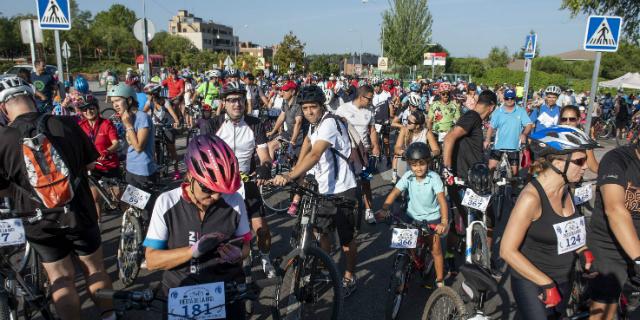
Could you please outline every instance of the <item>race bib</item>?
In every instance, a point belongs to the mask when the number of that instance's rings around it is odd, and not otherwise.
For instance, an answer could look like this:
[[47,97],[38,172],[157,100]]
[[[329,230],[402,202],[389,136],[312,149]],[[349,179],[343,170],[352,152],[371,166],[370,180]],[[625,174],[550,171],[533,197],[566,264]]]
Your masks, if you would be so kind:
[[169,314],[168,319],[173,320],[184,319],[184,318],[201,320],[208,319],[219,319],[226,318],[225,301],[225,291],[224,282],[218,282],[200,285],[187,286],[169,289],[168,300],[168,310]]
[[593,195],[593,193],[592,184],[588,184],[576,189],[574,195],[574,203],[575,205],[579,205],[587,202],[592,199]]
[[438,135],[438,142],[444,142],[444,140],[448,132],[439,132]]
[[488,206],[491,196],[492,195],[482,196],[475,193],[471,188],[467,188],[462,201],[462,205],[471,208],[478,210],[484,213]]
[[392,248],[405,249],[416,248],[419,231],[418,229],[407,229],[393,228],[391,243],[390,247]]
[[382,124],[374,124],[375,129],[377,133],[380,133],[382,128]]
[[151,196],[151,194],[132,185],[127,185],[127,186],[120,200],[139,209],[144,209]]
[[554,125],[557,124],[558,120],[558,117],[551,117],[549,114],[545,113],[541,113],[538,117],[537,119],[541,125],[542,124],[545,127],[549,127]]
[[0,220],[0,247],[23,244],[26,240],[24,227],[21,219],[15,218],[17,219],[8,219]]
[[558,255],[573,251],[586,245],[586,227],[584,218],[583,216],[560,223],[554,224],[553,227],[557,237],[557,245]]

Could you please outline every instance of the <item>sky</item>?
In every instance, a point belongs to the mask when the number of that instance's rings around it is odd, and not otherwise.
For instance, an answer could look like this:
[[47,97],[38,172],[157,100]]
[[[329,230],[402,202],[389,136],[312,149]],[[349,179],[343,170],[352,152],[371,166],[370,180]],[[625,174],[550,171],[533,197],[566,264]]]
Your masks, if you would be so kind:
[[[379,38],[383,12],[390,7],[388,0],[323,0],[319,1],[301,0],[163,0],[78,0],[80,9],[96,13],[116,3],[123,4],[135,11],[140,18],[143,14],[143,1],[146,1],[146,14],[158,30],[167,30],[169,20],[180,9],[185,9],[201,18],[232,26],[241,41],[249,41],[262,45],[278,44],[285,34],[291,31],[306,44],[306,54],[360,52],[380,54],[381,48]],[[432,19],[432,43],[440,43],[455,57],[486,57],[492,46],[507,47],[511,54],[524,45],[525,36],[532,28],[538,35],[538,44],[541,55],[549,55],[579,49],[584,39],[586,16],[582,15],[572,18],[567,10],[560,10],[561,0],[429,0],[428,4]],[[5,17],[20,13],[36,13],[36,0],[0,0],[0,11]]]

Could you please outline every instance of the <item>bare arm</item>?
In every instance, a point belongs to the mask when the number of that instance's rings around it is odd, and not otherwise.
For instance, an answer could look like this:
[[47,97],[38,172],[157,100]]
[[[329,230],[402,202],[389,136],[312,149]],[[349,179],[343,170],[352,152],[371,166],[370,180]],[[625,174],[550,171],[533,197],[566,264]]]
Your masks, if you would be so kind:
[[305,158],[308,153],[310,152],[311,148],[311,143],[308,137],[305,137],[303,141],[303,143],[301,147],[300,153],[298,158],[299,160]]
[[150,270],[167,270],[172,269],[187,262],[192,259],[192,250],[188,247],[179,248],[175,249],[163,250],[154,249],[147,247],[145,252],[145,256],[147,263],[147,268]]
[[530,226],[532,221],[539,218],[541,214],[540,199],[536,193],[532,185],[528,185],[518,199],[512,211],[503,236],[500,249],[500,255],[509,265],[512,268],[525,278],[539,286],[543,286],[551,283],[554,281],[530,262],[531,261],[520,252],[520,247]]
[[463,128],[459,126],[455,126],[446,136],[443,145],[443,163],[445,167],[449,168],[452,166],[454,145],[458,139],[467,134],[467,133]]
[[587,159],[587,163],[589,170],[596,174],[598,173],[599,162],[597,160],[593,150],[588,150],[586,151]]
[[299,116],[295,117],[295,122],[293,130],[291,137],[291,141],[289,141],[293,143],[298,140],[297,139],[301,131],[302,125],[303,119],[302,121],[302,116]]
[[634,226],[630,211],[625,206],[625,191],[622,186],[613,184],[606,184],[600,187],[604,203],[604,209],[610,226],[617,240],[620,244],[629,258],[634,259],[640,256],[640,241],[636,232]]
[[491,126],[488,127],[483,145],[484,150],[485,149],[489,149],[488,148],[491,142],[491,138],[492,138],[494,132],[494,128]]
[[143,152],[150,132],[149,128],[143,128],[139,129],[137,133],[133,130],[133,127],[126,129],[126,138],[129,145],[133,147],[135,151],[139,153]]
[[391,127],[398,128],[400,129],[404,127],[402,124],[401,120],[399,116],[395,117],[394,117],[391,124]]
[[285,120],[285,113],[283,112],[281,112],[276,121],[271,131],[266,134],[269,136],[271,136],[280,129]]
[[180,123],[179,118],[176,113],[172,105],[170,104],[169,103],[166,107],[169,113],[173,119],[175,124],[176,124]]
[[380,150],[378,138],[378,135],[374,125],[370,125],[369,127],[370,131],[370,138],[372,146],[372,152],[374,156],[380,156]]
[[441,151],[438,143],[437,140],[434,135],[431,131],[427,131],[426,135],[427,141],[431,150],[432,156],[433,157],[439,156],[441,153]]
[[404,146],[403,142],[405,139],[405,135],[408,133],[406,128],[401,128],[400,132],[397,137],[396,139],[396,143],[394,145],[394,154],[397,156],[401,156],[404,152]]
[[296,165],[293,169],[290,174],[291,179],[296,179],[305,175],[307,171],[313,167],[317,163],[324,152],[326,150],[330,147],[330,142],[322,140],[317,140],[313,146],[310,150],[308,154],[306,154],[304,158],[300,158],[299,162]]
[[401,195],[401,191],[398,189],[394,187],[388,195],[385,200],[382,206],[382,210],[389,210],[395,200],[396,199]]

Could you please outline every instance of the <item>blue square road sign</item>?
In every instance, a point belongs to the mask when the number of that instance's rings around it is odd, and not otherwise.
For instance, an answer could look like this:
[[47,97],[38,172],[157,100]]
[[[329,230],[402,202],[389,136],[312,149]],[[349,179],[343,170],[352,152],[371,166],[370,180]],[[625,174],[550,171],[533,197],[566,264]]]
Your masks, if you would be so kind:
[[524,55],[525,59],[531,59],[535,57],[535,53],[537,42],[537,34],[530,34],[526,36]]
[[618,48],[622,25],[622,18],[615,16],[590,16],[588,19],[583,47],[587,51],[598,51],[615,52]]
[[49,29],[68,30],[71,28],[70,5],[69,0],[36,0],[39,24],[41,29]]

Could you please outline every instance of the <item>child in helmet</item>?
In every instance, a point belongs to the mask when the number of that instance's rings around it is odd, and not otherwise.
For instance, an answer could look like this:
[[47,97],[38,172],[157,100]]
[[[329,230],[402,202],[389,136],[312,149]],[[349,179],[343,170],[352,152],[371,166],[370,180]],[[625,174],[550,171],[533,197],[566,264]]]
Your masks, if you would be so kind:
[[404,174],[386,198],[381,210],[376,213],[376,219],[381,220],[389,215],[390,209],[395,200],[405,191],[409,197],[406,214],[410,220],[424,222],[437,233],[426,238],[427,245],[431,244],[431,252],[434,258],[436,275],[436,284],[439,288],[444,285],[444,259],[440,242],[440,235],[446,234],[448,230],[448,207],[445,196],[443,183],[438,173],[428,170],[431,160],[431,154],[427,145],[422,142],[414,142],[408,146],[405,152],[405,157],[411,169]]

